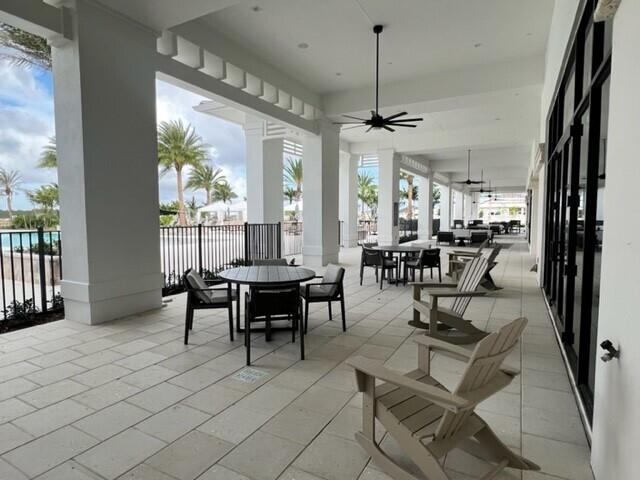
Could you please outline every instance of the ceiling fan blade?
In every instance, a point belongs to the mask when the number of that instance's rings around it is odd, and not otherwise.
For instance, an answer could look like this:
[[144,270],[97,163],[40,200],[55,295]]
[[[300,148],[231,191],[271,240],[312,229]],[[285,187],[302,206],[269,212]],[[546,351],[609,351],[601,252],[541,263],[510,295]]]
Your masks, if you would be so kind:
[[[412,122],[423,121],[423,118],[421,118],[415,117],[417,118],[413,118],[399,119],[392,122],[390,123],[408,122]],[[388,120],[392,117],[390,117],[384,120]]]
[[373,129],[375,127],[371,126],[366,130],[365,134],[366,133],[367,133]]
[[366,119],[353,116],[344,114],[342,116],[346,118],[362,121],[365,121]]
[[356,124],[364,124],[363,122],[349,121],[347,122],[331,122],[335,125],[339,125]]
[[384,119],[387,121],[392,120],[392,119],[400,117],[409,114],[406,112],[401,112],[390,116]]
[[472,184],[481,184],[485,182],[477,181],[473,181],[469,180],[468,182],[467,180],[467,183]]
[[365,124],[359,124],[361,125],[356,125],[349,127],[344,128],[341,130],[349,130],[357,128],[360,128],[366,126]]
[[388,131],[392,132],[396,131],[395,130],[386,125],[383,125],[383,128]]
[[396,127],[405,127],[414,128],[418,126],[416,125],[410,124],[394,123],[387,124]]

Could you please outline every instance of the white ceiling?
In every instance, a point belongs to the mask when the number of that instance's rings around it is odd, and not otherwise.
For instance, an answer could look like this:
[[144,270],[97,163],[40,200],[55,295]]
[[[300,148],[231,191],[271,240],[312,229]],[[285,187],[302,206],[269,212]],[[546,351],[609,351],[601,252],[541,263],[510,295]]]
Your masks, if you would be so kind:
[[[375,37],[371,30],[373,24],[380,23],[386,27],[381,36],[381,83],[393,82],[474,65],[509,61],[542,53],[545,47],[554,0],[321,0],[256,0],[237,4],[202,18],[218,32],[238,42],[268,62],[320,93],[372,85],[374,70]],[[297,48],[300,43],[309,44],[307,49]],[[255,6],[261,7],[258,12],[252,11]]]

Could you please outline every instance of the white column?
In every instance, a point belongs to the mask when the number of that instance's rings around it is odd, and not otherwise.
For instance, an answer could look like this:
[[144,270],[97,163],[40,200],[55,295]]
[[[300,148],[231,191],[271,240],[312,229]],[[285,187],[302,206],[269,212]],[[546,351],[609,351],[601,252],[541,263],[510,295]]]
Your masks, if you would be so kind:
[[451,199],[452,201],[451,188],[447,185],[441,184],[440,189],[441,194],[440,199],[440,231],[450,231],[452,222],[451,215]]
[[263,120],[257,119],[248,119],[244,125],[245,133],[247,169],[247,222],[252,223],[274,223],[281,222],[283,218],[283,138],[263,139]]
[[400,155],[392,149],[378,150],[379,174],[378,197],[378,242],[381,244],[390,244],[399,242],[398,215],[399,204]]
[[345,247],[356,247],[358,238],[357,232],[358,222],[357,214],[358,192],[358,165],[359,155],[351,155],[347,153],[340,153],[340,160],[339,185],[339,218],[343,223],[343,229],[342,234]]
[[419,177],[418,206],[419,215],[418,224],[418,240],[430,240],[433,235],[433,178],[431,175],[427,177]]
[[464,213],[463,218],[465,226],[471,218],[472,206],[472,195],[468,194],[464,194]]
[[339,250],[338,241],[339,202],[338,198],[339,178],[339,128],[323,119],[320,123],[320,133],[316,135],[306,135],[303,140],[304,199],[303,264],[310,266],[319,266],[337,262]]
[[453,220],[462,220],[464,215],[463,197],[463,193],[457,190],[453,190],[453,194],[452,195],[455,199],[453,215]]
[[53,48],[53,65],[56,136],[59,162],[58,176],[60,192],[63,268],[62,292],[65,302],[65,315],[68,320],[93,324],[160,307],[162,282],[160,259],[158,196],[158,172],[155,83],[156,36],[150,31],[90,3],[77,2],[73,20],[74,39]]

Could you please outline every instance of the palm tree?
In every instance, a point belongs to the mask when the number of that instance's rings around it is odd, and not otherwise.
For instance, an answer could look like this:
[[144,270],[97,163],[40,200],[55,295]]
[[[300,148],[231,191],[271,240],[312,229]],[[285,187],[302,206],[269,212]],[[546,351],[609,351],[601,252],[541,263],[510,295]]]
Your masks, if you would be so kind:
[[407,189],[403,192],[406,197],[407,203],[407,219],[411,220],[413,216],[414,184],[413,185],[414,179],[414,175],[403,172],[400,172],[400,177],[405,180],[406,180],[407,184]]
[[16,65],[26,67],[37,67],[46,70],[50,70],[52,66],[51,57],[51,49],[46,40],[43,38],[7,24],[0,23],[0,46],[8,48],[0,50],[0,60],[7,60]]
[[57,157],[56,136],[49,137],[49,143],[43,147],[37,166],[40,168],[57,168],[58,164]]
[[302,196],[303,172],[302,158],[293,158],[289,157],[287,163],[284,168],[284,175],[285,181],[288,185],[293,187],[296,193],[295,200],[298,201]]
[[22,183],[21,175],[17,170],[7,170],[0,167],[0,195],[6,196],[7,208],[10,221],[13,216],[12,200],[14,194]]
[[195,133],[195,129],[190,125],[185,126],[181,120],[160,122],[158,133],[158,153],[159,163],[162,168],[161,175],[175,169],[177,180],[178,208],[178,222],[181,227],[187,225],[184,202],[184,193],[182,173],[186,166],[197,166],[205,159],[206,155],[205,147],[200,136]]
[[205,191],[205,205],[211,203],[211,194],[216,185],[227,179],[220,168],[214,168],[210,165],[202,164],[197,164],[191,171],[186,185],[186,189],[191,190],[197,190],[201,189]]
[[46,214],[51,212],[59,202],[59,190],[57,184],[51,184],[49,185],[44,185],[33,191],[28,192],[27,195],[32,202],[41,206],[44,213]]
[[296,191],[295,189],[291,187],[286,187],[283,192],[284,196],[285,197],[289,200],[289,204],[291,205],[296,197]]
[[[233,199],[237,198],[237,194],[233,190],[231,186],[226,180],[217,184],[214,188],[212,197],[214,201],[220,201],[224,204],[230,203]],[[227,218],[229,217],[230,211],[230,207],[227,207]]]
[[358,197],[361,202],[361,214],[364,216],[366,206],[373,210],[377,201],[377,188],[371,175],[367,173],[362,174],[358,174]]

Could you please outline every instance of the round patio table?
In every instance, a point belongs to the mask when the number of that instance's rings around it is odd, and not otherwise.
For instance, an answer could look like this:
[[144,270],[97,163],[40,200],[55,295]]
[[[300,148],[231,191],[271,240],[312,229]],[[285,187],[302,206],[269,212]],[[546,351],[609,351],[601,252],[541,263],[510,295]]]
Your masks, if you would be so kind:
[[405,256],[411,253],[419,253],[420,251],[430,247],[423,247],[411,245],[390,244],[388,245],[381,245],[370,247],[373,250],[381,251],[383,253],[392,255],[394,254],[398,254],[398,260],[396,276],[396,284],[400,283],[400,275],[402,259],[403,255]]
[[[269,287],[275,287],[290,284],[298,284],[315,278],[315,271],[306,268],[291,266],[283,266],[263,265],[257,266],[238,267],[225,270],[219,273],[218,277],[227,282],[236,284],[237,297],[239,303],[241,298],[240,291],[241,285]],[[240,315],[238,314],[236,320],[236,330],[240,333],[244,331],[240,326]]]

